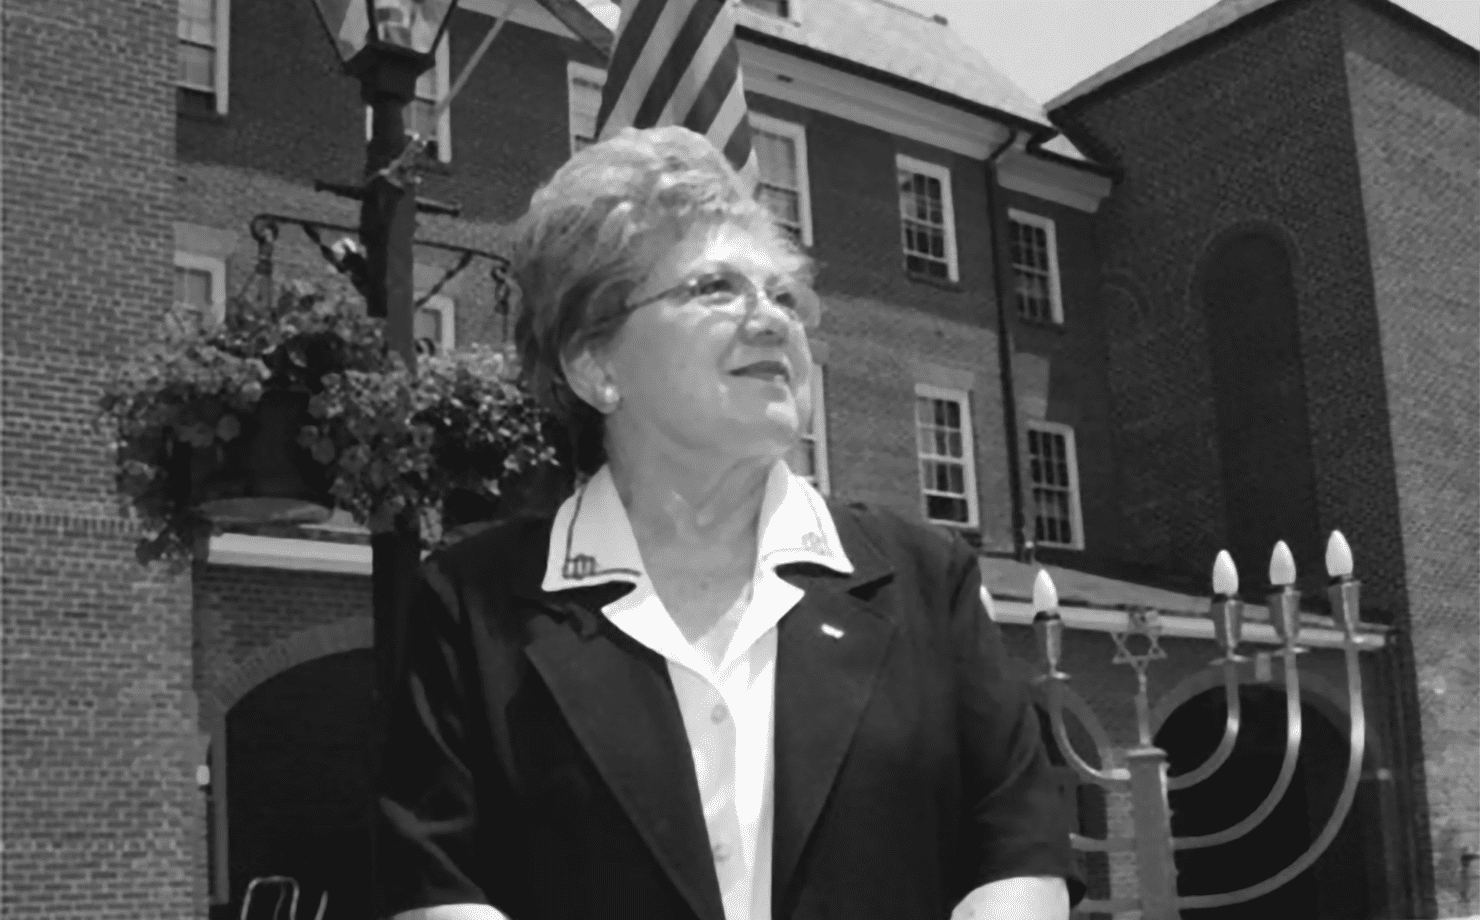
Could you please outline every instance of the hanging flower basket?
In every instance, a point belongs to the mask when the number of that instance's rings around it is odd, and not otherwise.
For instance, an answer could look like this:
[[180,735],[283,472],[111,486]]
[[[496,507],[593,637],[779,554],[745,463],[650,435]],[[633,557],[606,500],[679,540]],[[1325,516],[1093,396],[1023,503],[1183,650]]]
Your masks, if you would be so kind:
[[231,441],[215,441],[207,448],[177,442],[173,453],[183,467],[171,473],[190,483],[189,505],[204,518],[222,526],[267,523],[314,524],[326,520],[333,512],[329,470],[298,443],[299,431],[310,419],[308,412],[309,393],[271,389],[263,394],[254,412],[238,415],[240,431]]
[[299,440],[312,397],[322,390],[325,376],[350,371],[373,373],[390,369],[380,324],[365,316],[363,307],[345,285],[328,288],[290,282],[269,299],[234,299],[222,324],[206,328],[196,311],[179,307],[169,312],[161,344],[120,369],[109,382],[100,403],[101,420],[113,439],[119,495],[130,505],[144,532],[136,553],[141,562],[193,556],[210,533],[229,525],[321,522],[331,514],[333,470]]

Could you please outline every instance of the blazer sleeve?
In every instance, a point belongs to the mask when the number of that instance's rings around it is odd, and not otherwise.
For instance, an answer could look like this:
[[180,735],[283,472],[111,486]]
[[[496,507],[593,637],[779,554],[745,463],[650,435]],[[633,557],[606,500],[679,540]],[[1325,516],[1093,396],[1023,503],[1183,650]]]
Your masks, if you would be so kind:
[[412,600],[400,673],[388,695],[376,819],[373,881],[378,917],[440,905],[489,903],[469,867],[481,865],[479,807],[470,759],[472,716],[468,696],[473,658],[468,627],[453,584],[434,558],[424,566]]
[[1072,904],[1082,899],[1086,888],[1077,870],[1069,838],[1068,818],[1054,781],[1027,683],[1009,673],[1001,632],[984,605],[979,566],[976,554],[958,539],[953,561],[951,626],[955,663],[966,816],[965,851],[968,891],[1000,879],[1030,876],[1055,876],[1067,879]]

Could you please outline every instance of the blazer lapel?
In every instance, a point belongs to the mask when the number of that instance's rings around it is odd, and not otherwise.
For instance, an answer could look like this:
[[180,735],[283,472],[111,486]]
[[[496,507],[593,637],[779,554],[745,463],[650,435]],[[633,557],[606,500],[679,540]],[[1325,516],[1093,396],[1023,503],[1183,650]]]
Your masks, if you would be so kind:
[[724,912],[687,738],[663,659],[602,621],[601,606],[620,595],[625,585],[546,594],[536,600],[552,617],[536,617],[526,653],[548,686],[571,729],[663,869],[700,920],[724,920]]
[[887,560],[852,522],[851,515],[835,512],[839,535],[856,572],[846,576],[811,567],[783,567],[782,575],[807,593],[779,625],[775,696],[775,815],[772,905],[784,905],[803,850],[820,814],[871,695],[876,674],[885,659],[895,627],[889,616],[854,593],[891,576]]

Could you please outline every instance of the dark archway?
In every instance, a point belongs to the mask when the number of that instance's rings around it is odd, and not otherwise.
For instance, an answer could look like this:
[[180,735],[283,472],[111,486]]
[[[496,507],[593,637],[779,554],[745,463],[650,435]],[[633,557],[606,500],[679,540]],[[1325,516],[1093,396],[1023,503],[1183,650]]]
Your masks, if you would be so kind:
[[[1177,852],[1179,894],[1216,894],[1235,890],[1271,877],[1300,856],[1323,829],[1335,805],[1349,758],[1345,724],[1338,728],[1321,710],[1307,703],[1302,706],[1302,743],[1297,768],[1287,794],[1265,822],[1241,839],[1221,846]],[[1381,865],[1371,865],[1372,839],[1381,839],[1381,826],[1370,784],[1363,784],[1340,833],[1314,866],[1274,892],[1242,904],[1183,912],[1183,920],[1244,920],[1261,917],[1312,920],[1358,920],[1381,915]],[[1242,730],[1232,756],[1213,776],[1196,787],[1170,792],[1173,834],[1183,836],[1213,833],[1235,824],[1256,809],[1276,780],[1284,754],[1286,731],[1284,693],[1262,687],[1244,687],[1241,694]],[[1226,714],[1222,688],[1198,694],[1170,715],[1154,741],[1167,752],[1171,776],[1175,776],[1202,764],[1218,745]]]
[[311,917],[323,890],[330,891],[328,917],[370,917],[369,875],[376,729],[372,694],[374,667],[370,650],[358,650],[321,657],[283,672],[250,691],[227,714],[229,849],[232,917],[238,916],[247,885],[258,875],[288,875],[301,886],[300,913]]

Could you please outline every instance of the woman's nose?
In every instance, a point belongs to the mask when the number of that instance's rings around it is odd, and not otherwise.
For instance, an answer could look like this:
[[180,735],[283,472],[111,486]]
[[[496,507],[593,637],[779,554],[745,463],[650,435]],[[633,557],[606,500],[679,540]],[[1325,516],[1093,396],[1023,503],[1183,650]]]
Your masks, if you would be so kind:
[[752,335],[773,335],[783,342],[792,331],[794,320],[791,313],[774,302],[766,293],[758,291],[751,299],[750,307],[745,317],[744,328]]

